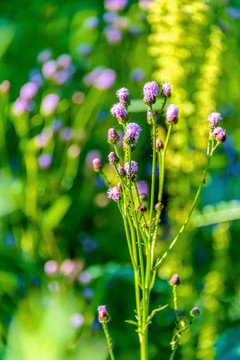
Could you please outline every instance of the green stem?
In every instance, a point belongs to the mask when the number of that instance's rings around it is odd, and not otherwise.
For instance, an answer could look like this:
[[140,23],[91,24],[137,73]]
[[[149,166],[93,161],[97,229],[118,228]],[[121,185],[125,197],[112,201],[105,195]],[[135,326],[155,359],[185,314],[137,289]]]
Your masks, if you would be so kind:
[[114,356],[113,351],[111,340],[108,329],[107,323],[105,322],[103,322],[103,327],[104,331],[108,346],[109,353],[111,360],[115,360]]
[[177,349],[177,348],[177,347],[173,349],[175,350],[173,350],[169,359],[169,360],[173,360]]
[[176,314],[176,319],[178,325],[179,323],[179,316],[178,311],[177,300],[176,285],[174,285],[173,288],[173,298],[174,310]]
[[185,229],[189,221],[194,210],[200,194],[203,186],[205,183],[205,179],[213,153],[213,150],[214,152],[215,148],[213,148],[207,158],[207,162],[204,171],[201,182],[198,189],[195,197],[189,212],[189,214],[185,222],[180,229],[178,233],[173,240],[170,245],[166,252],[165,252],[161,258],[157,260],[156,264],[153,269],[153,270],[157,270],[160,266],[162,262],[167,256],[175,244],[179,237]]

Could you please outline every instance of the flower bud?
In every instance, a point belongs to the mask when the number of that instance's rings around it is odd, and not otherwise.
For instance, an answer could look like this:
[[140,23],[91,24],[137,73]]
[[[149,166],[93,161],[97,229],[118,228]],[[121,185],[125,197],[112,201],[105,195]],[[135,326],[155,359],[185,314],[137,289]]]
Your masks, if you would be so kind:
[[114,116],[115,116],[120,124],[126,124],[128,121],[128,114],[123,104],[119,103],[113,105],[110,111],[113,117]]
[[128,107],[130,105],[130,101],[128,97],[129,93],[129,90],[128,89],[123,87],[124,88],[119,89],[116,93],[116,94],[118,98],[120,103],[124,105],[124,107]]
[[158,211],[162,210],[164,206],[161,202],[159,202],[155,204],[155,210]]
[[164,85],[163,83],[161,84],[162,86],[161,96],[164,98],[168,98],[171,97],[171,89],[172,87],[169,82],[167,84],[167,81]]
[[152,82],[148,82],[144,85],[143,92],[144,96],[143,101],[143,103],[147,105],[151,105],[155,103],[156,101],[156,97],[158,93],[158,86],[156,82],[154,81],[150,81]]
[[117,184],[117,188],[119,192],[122,192],[123,191],[121,182],[120,182]]
[[118,166],[118,171],[120,176],[122,177],[126,175],[126,172],[124,168],[120,166],[119,168]]
[[157,151],[161,151],[159,150],[163,149],[163,144],[161,140],[160,139],[156,139],[156,147]]
[[174,274],[170,280],[169,283],[171,286],[179,285],[180,283],[179,275],[178,274]]
[[111,152],[108,156],[108,159],[110,164],[115,165],[119,163],[119,159],[115,152]]
[[194,307],[190,312],[190,315],[195,318],[198,318],[196,317],[200,316],[200,311],[198,307]]
[[167,124],[171,125],[172,124],[176,124],[178,121],[178,106],[172,104],[168,106],[166,110],[166,120]]
[[211,113],[208,117],[209,124],[209,128],[212,129],[216,128],[218,125],[219,120],[222,120],[221,114],[216,112]]
[[141,213],[145,213],[147,209],[145,205],[140,205],[138,208],[138,209]]
[[118,134],[114,128],[112,128],[108,130],[108,142],[112,144],[117,144],[115,143],[119,142],[120,138]]
[[99,172],[104,168],[104,164],[99,158],[95,158],[92,162],[93,169],[95,172]]
[[98,321],[101,323],[108,322],[112,319],[111,318],[107,311],[106,306],[107,305],[100,305],[102,306],[98,306]]
[[210,135],[211,138],[222,143],[226,141],[226,131],[224,130],[220,127],[216,127]]

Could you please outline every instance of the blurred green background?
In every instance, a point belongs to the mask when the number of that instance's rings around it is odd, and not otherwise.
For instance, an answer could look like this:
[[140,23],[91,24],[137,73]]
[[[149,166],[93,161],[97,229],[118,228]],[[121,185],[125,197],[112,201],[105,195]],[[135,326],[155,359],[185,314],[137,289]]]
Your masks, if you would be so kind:
[[[240,269],[239,265],[240,195],[240,123],[238,119],[240,108],[240,59],[239,55],[240,35],[240,6],[237,0],[194,1],[184,0],[129,1],[121,11],[110,11],[104,1],[80,1],[1,0],[0,5],[0,231],[0,358],[5,360],[108,359],[108,353],[102,329],[97,320],[97,306],[107,304],[112,319],[109,325],[117,359],[138,359],[138,340],[133,326],[123,321],[134,317],[133,274],[131,268],[122,223],[116,206],[107,199],[105,184],[92,170],[91,160],[98,155],[106,162],[110,149],[107,139],[107,128],[119,126],[109,114],[110,107],[117,101],[115,93],[118,88],[125,86],[130,89],[132,104],[130,108],[131,121],[137,121],[143,129],[134,157],[139,164],[139,179],[149,182],[151,167],[151,149],[150,128],[146,121],[145,107],[142,103],[142,87],[146,81],[153,80],[160,82],[170,81],[173,86],[170,102],[179,106],[180,116],[171,139],[167,159],[167,169],[164,196],[165,207],[161,233],[157,246],[160,255],[187,215],[200,180],[205,161],[207,137],[207,116],[213,111],[219,111],[223,117],[222,127],[227,130],[228,138],[214,156],[209,174],[191,223],[167,260],[159,270],[152,296],[152,308],[169,303],[165,310],[156,315],[150,329],[150,359],[169,359],[174,319],[171,291],[168,281],[173,273],[179,273],[182,284],[178,287],[179,307],[185,317],[193,306],[199,306],[202,315],[183,338],[175,359],[230,360],[240,359]],[[20,90],[29,80],[35,84],[36,94],[29,99]],[[50,94],[57,94],[56,107],[45,103],[43,99]],[[167,129],[162,121],[158,131],[163,140]]]

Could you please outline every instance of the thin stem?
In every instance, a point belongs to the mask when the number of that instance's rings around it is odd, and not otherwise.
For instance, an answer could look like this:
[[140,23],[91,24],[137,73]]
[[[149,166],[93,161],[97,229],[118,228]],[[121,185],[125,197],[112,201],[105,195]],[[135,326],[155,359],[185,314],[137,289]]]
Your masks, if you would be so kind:
[[179,323],[179,318],[178,309],[177,300],[176,285],[174,285],[173,288],[173,298],[174,310],[176,314],[176,319],[178,325]]
[[215,149],[214,147],[207,158],[207,160],[206,167],[205,167],[201,182],[198,189],[195,197],[189,212],[189,214],[185,222],[180,229],[178,233],[173,240],[170,245],[166,252],[165,252],[161,258],[157,260],[155,267],[154,266],[153,270],[157,270],[160,266],[162,262],[167,256],[175,244],[181,234],[185,229],[189,221],[194,210],[200,194],[203,186],[205,183],[205,179],[213,153],[213,152]]
[[171,354],[170,358],[169,359],[169,360],[173,360],[177,349],[177,347],[175,347]]
[[104,331],[108,346],[109,353],[111,360],[115,360],[114,353],[113,355],[113,350],[111,340],[108,329],[107,323],[105,322],[103,322],[103,327]]

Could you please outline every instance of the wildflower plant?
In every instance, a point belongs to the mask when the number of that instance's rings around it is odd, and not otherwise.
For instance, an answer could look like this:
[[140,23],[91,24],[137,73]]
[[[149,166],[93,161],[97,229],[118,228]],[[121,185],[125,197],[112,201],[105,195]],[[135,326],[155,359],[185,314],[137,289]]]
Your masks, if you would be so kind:
[[[187,226],[195,207],[205,181],[210,162],[217,147],[226,140],[226,131],[219,127],[218,123],[221,118],[220,113],[213,113],[208,117],[209,125],[209,135],[206,164],[200,184],[186,220],[176,235],[170,243],[166,252],[159,256],[156,251],[156,242],[159,237],[162,211],[164,207],[163,200],[163,194],[165,171],[165,159],[171,135],[178,120],[179,107],[171,103],[165,108],[168,100],[171,96],[172,86],[168,83],[162,84],[161,96],[162,100],[160,111],[154,111],[153,107],[156,102],[159,91],[159,86],[154,80],[145,84],[143,88],[143,101],[147,108],[147,120],[151,127],[152,141],[153,146],[152,159],[151,187],[148,205],[137,187],[138,173],[138,164],[133,155],[142,129],[137,123],[130,122],[128,111],[129,101],[129,90],[125,88],[119,89],[116,94],[120,102],[113,105],[110,112],[118,121],[124,132],[121,149],[119,145],[119,135],[114,128],[108,129],[108,141],[113,147],[113,151],[109,154],[108,159],[114,170],[118,182],[116,186],[112,186],[104,171],[104,163],[98,158],[93,160],[93,169],[101,175],[109,187],[107,194],[108,198],[113,200],[116,204],[122,217],[124,226],[129,254],[134,273],[134,282],[136,306],[135,313],[135,320],[125,320],[136,327],[140,345],[141,360],[148,360],[148,328],[155,314],[164,309],[167,305],[161,306],[155,309],[151,309],[151,292],[153,288],[158,270]],[[180,283],[179,274],[174,274],[169,282],[173,290],[173,306],[176,316],[176,325],[171,343],[171,350],[170,359],[173,359],[182,336],[190,327],[200,313],[199,309],[195,307],[190,311],[191,320],[179,316],[177,301],[177,287]],[[157,124],[163,117],[164,111],[167,130],[165,142],[158,138],[157,129]],[[106,330],[105,321],[102,321],[109,346],[109,334]],[[112,344],[109,348],[111,359],[114,359]],[[156,166],[157,162],[159,167],[159,175],[156,179]]]

